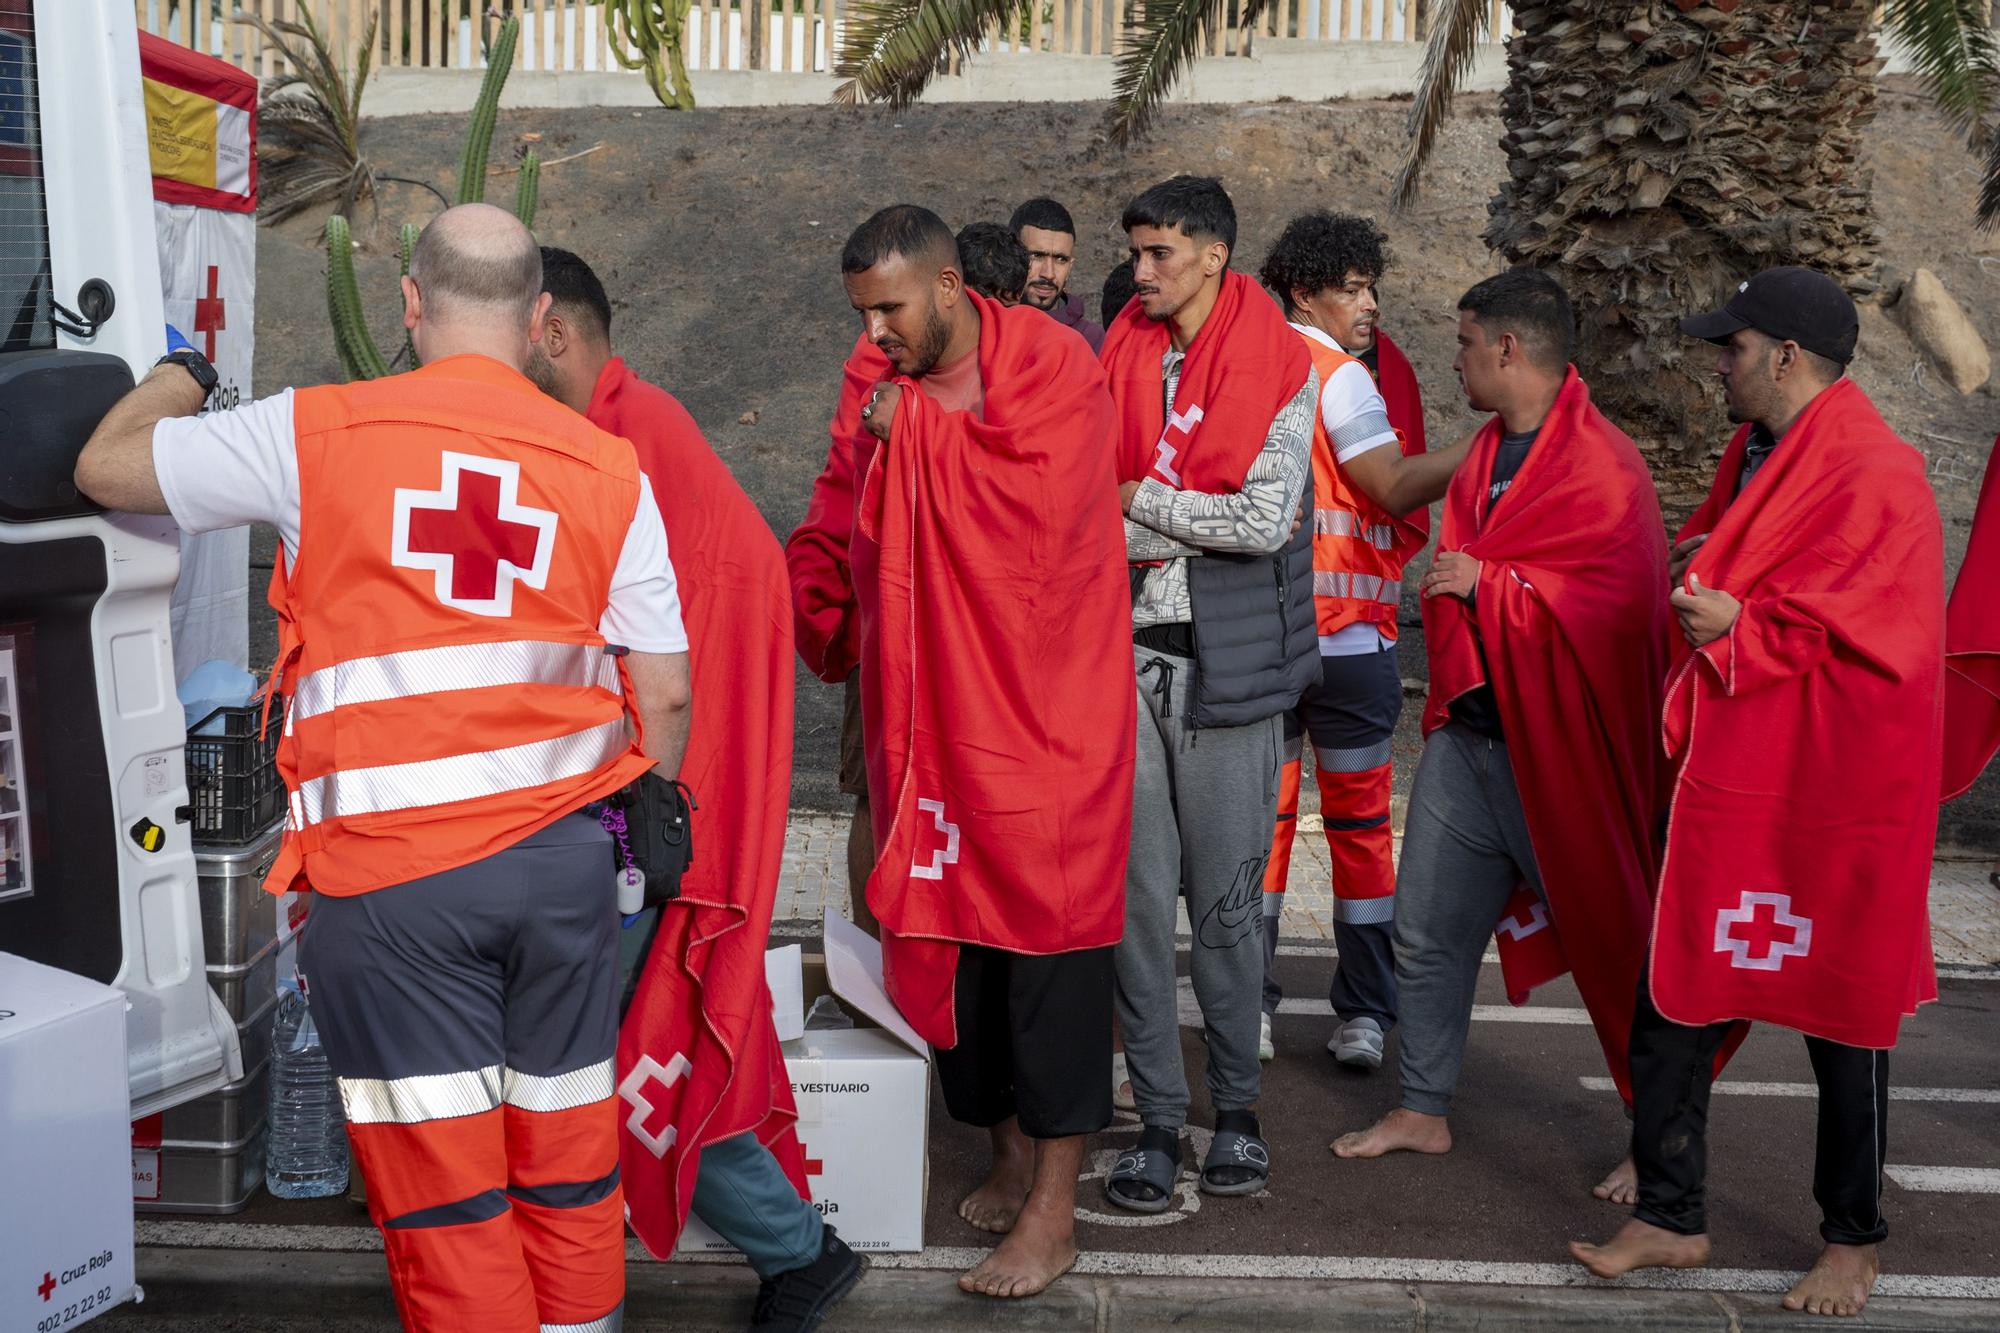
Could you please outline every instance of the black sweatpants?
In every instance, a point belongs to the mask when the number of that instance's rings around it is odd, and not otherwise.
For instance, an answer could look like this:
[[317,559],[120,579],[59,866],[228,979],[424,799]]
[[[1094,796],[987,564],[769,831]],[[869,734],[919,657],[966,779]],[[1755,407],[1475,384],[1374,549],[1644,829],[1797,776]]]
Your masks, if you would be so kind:
[[1111,947],[1042,955],[1024,955],[976,945],[961,945],[955,981],[955,1006],[959,1040],[954,1048],[933,1050],[933,1060],[949,1115],[962,1123],[989,1128],[1017,1115],[1022,1132],[1032,1139],[1057,1139],[1106,1129],[1112,1118],[1111,1086],[1106,1072],[1110,1063],[1114,971]]
[[[1651,1003],[1649,978],[1642,975],[1630,1043],[1631,1073],[1635,1103],[1632,1148],[1638,1175],[1637,1219],[1682,1235],[1705,1233],[1706,1134],[1714,1061],[1732,1026],[1728,1021],[1695,1027],[1670,1022]],[[1880,1207],[1882,1171],[1887,1139],[1888,1052],[1859,1048],[1808,1035],[1805,1039],[1819,1089],[1814,1195],[1822,1211],[1821,1235],[1830,1244],[1860,1245],[1881,1242],[1888,1232]]]

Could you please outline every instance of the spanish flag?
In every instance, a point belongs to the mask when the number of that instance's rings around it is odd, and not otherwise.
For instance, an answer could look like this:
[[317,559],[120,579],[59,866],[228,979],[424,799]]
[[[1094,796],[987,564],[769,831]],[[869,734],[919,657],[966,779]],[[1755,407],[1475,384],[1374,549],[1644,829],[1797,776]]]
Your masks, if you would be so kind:
[[149,34],[139,34],[146,117],[156,200],[234,212],[255,212],[256,203],[255,118],[258,90],[255,77],[233,66]]

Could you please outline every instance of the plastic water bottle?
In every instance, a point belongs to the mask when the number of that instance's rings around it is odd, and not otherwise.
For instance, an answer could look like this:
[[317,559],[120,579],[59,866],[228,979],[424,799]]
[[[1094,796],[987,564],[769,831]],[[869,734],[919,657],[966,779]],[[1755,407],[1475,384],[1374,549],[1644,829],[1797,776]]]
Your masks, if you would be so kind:
[[275,1014],[265,1184],[271,1195],[288,1199],[330,1197],[348,1189],[349,1147],[336,1083],[301,988],[295,982],[286,982]]

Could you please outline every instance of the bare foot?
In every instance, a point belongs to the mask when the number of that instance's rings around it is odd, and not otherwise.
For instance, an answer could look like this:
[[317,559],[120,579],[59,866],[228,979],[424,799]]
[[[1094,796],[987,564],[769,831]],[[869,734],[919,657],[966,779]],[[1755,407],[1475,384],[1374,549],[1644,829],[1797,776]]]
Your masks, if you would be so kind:
[[1635,1219],[1629,1219],[1610,1241],[1601,1246],[1572,1241],[1568,1248],[1574,1258],[1598,1277],[1615,1278],[1635,1269],[1647,1267],[1696,1268],[1707,1265],[1711,1245],[1706,1234],[1681,1235]]
[[1027,1199],[1034,1180],[1034,1149],[1013,1120],[991,1130],[993,1158],[988,1177],[960,1202],[958,1214],[975,1228],[1003,1235],[1012,1229]]
[[1597,1199],[1627,1206],[1637,1203],[1637,1174],[1634,1160],[1629,1154],[1591,1191]]
[[1399,1151],[1409,1151],[1427,1154],[1442,1154],[1451,1151],[1452,1141],[1446,1118],[1419,1113],[1398,1107],[1366,1130],[1353,1132],[1341,1136],[1330,1145],[1332,1153],[1341,1158],[1372,1158]]
[[1859,1314],[1867,1303],[1880,1272],[1877,1248],[1874,1244],[1858,1246],[1828,1244],[1819,1259],[1782,1300],[1783,1308],[1828,1316],[1853,1316]]
[[1040,1293],[1075,1264],[1079,1255],[1074,1243],[1074,1215],[1058,1213],[1052,1209],[1039,1208],[1022,1213],[1017,1225],[985,1260],[959,1277],[958,1284],[965,1292],[1007,1299],[1026,1298]]

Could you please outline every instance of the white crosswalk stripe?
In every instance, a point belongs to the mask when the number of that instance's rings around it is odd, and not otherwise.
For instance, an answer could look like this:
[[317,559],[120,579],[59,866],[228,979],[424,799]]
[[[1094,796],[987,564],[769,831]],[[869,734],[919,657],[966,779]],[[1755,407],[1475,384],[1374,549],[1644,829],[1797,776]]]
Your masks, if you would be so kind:
[[1887,1165],[1884,1170],[1889,1179],[1902,1188],[1914,1191],[1936,1193],[2000,1194],[2000,1169],[1987,1168]]
[[[1898,1086],[1892,1085],[1888,1094],[1891,1101],[2000,1104],[2000,1089],[1986,1089]],[[1713,1084],[1713,1092],[1718,1095],[1761,1096],[1799,1098],[1817,1098],[1817,1084],[1807,1082],[1771,1082],[1724,1080]],[[1579,1078],[1580,1085],[1588,1091],[1611,1092],[1616,1088],[1610,1077],[1584,1076]]]

